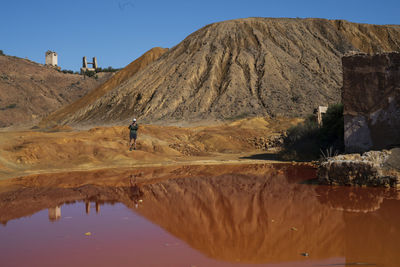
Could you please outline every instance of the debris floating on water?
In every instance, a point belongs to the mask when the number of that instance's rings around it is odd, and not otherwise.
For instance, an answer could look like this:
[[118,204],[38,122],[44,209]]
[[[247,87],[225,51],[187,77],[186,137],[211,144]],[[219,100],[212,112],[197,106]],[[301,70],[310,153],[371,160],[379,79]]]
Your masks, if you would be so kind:
[[92,235],[91,232],[86,232],[85,235],[87,236],[91,236]]
[[177,246],[180,244],[176,243],[165,243],[164,246],[169,247],[173,246]]

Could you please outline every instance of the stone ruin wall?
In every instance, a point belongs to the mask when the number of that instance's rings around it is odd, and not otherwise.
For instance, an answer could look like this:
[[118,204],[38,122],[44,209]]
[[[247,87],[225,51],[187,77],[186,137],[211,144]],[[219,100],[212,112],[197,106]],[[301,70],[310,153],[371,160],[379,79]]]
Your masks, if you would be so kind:
[[343,74],[342,101],[344,105],[344,120],[345,128],[344,137],[346,152],[362,152],[370,150],[380,150],[400,146],[400,53],[395,52],[373,55],[360,54],[342,57]]

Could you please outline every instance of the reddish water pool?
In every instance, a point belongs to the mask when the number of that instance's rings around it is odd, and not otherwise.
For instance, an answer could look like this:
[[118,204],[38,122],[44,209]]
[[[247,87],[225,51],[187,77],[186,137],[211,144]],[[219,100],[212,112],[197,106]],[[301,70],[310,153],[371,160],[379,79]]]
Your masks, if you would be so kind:
[[[220,167],[186,166],[163,169],[150,169],[134,170],[129,177],[126,173],[114,175],[86,174],[84,179],[76,174],[16,179],[14,184],[0,187],[0,266],[222,266],[400,266],[400,195],[396,190],[388,189],[320,186],[309,181],[315,176],[315,170],[307,166],[300,166],[263,164],[259,165],[236,165]],[[48,179],[54,179],[55,183],[47,184]]]

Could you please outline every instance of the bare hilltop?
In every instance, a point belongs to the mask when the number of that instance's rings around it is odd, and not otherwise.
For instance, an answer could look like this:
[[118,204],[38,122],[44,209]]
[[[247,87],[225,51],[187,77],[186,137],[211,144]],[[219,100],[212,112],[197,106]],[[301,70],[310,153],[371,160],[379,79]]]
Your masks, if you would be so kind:
[[45,118],[42,122],[44,125],[48,122],[56,121],[66,116],[84,111],[86,107],[90,105],[103,96],[126,81],[130,78],[135,74],[143,69],[152,62],[156,60],[168,50],[167,48],[156,47],[151,49],[135,60],[128,65],[108,80],[99,86],[92,90],[86,95],[74,102],[54,112],[49,116]]
[[111,74],[98,74],[98,79],[86,77],[76,74],[64,73],[52,67],[46,66],[29,60],[11,56],[0,55],[0,127],[5,127],[25,123],[29,123],[56,110],[65,105],[79,99],[91,90],[109,78]]
[[317,106],[339,102],[342,83],[341,57],[347,53],[361,52],[372,53],[391,51],[400,51],[400,25],[385,26],[353,23],[341,20],[270,18],[247,18],[216,23],[206,26],[190,35],[180,43],[138,72],[97,99],[68,112],[52,117],[53,123],[70,124],[107,124],[124,123],[134,116],[151,123],[185,121],[191,122],[212,119],[221,120],[255,116],[282,117],[293,117],[308,114]]

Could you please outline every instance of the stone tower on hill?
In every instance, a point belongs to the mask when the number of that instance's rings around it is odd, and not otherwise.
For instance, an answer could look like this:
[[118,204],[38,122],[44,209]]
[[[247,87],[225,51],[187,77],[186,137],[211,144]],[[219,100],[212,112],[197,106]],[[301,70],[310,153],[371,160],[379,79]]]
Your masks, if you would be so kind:
[[49,50],[45,53],[45,65],[57,66],[58,62],[58,57],[57,53]]

